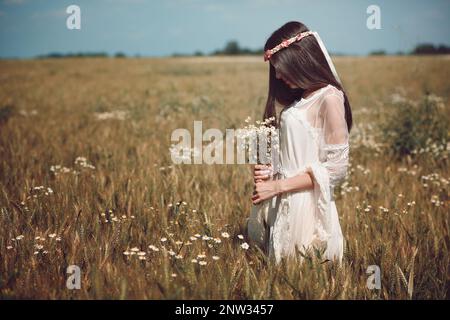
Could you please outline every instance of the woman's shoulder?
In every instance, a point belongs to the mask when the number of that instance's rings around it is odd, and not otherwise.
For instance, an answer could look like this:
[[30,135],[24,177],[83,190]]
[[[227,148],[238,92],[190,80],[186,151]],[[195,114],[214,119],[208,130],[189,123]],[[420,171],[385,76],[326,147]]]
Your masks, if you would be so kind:
[[339,98],[344,103],[344,95],[342,91],[336,87],[330,84],[329,84],[311,93],[308,97],[295,100],[287,109],[296,110],[303,110],[317,104],[322,105],[322,103],[328,99],[332,99],[334,95]]
[[321,95],[321,98],[318,104],[318,112],[320,116],[324,116],[330,108],[334,110],[336,108],[344,110],[345,106],[345,99],[343,91],[336,87],[330,84],[327,87]]
[[333,85],[329,84],[328,84],[323,91],[321,96],[324,98],[328,96],[336,96],[344,100],[344,95],[343,91]]
[[329,84],[325,87],[322,88],[324,89],[320,92],[320,96],[318,100],[317,98],[317,104],[316,104],[318,111],[320,114],[324,112],[327,108],[327,106],[344,105],[345,103],[345,99],[343,91],[336,87],[330,84]]

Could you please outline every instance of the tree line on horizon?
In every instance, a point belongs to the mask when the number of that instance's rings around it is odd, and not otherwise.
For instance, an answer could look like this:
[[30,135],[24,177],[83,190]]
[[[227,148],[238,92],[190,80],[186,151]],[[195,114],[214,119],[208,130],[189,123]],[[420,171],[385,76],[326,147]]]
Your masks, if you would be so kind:
[[[222,56],[245,55],[263,55],[263,48],[256,49],[252,49],[240,46],[237,40],[232,40],[227,42],[223,48],[215,50],[209,53],[205,53],[199,50],[198,50],[193,53],[174,53],[170,56],[175,57],[204,56]],[[369,55],[423,55],[446,54],[450,54],[450,47],[444,44],[436,45],[428,43],[423,43],[417,45],[411,52],[404,52],[400,51],[393,54],[389,53],[384,50],[376,50],[369,53]],[[117,58],[136,57],[142,57],[138,54],[132,56],[128,56],[122,52],[118,52],[113,55],[110,55],[106,52],[78,52],[74,53],[72,52],[66,53],[53,52],[46,54],[37,56],[38,59],[47,58],[72,58],[95,57],[113,57]],[[332,52],[331,55],[338,56],[344,56],[349,54]]]

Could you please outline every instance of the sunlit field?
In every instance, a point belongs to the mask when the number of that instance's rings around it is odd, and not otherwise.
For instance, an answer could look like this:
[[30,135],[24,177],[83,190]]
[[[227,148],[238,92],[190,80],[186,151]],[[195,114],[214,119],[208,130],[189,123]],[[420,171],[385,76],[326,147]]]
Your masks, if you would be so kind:
[[[377,57],[335,57],[336,64],[353,109],[354,126],[351,132],[350,159],[351,165],[347,179],[334,193],[345,240],[344,260],[341,266],[324,260],[318,251],[305,256],[302,263],[292,260],[276,265],[270,261],[246,239],[246,220],[250,212],[253,185],[250,165],[177,165],[172,163],[170,152],[172,130],[185,127],[193,133],[193,120],[203,120],[203,130],[210,128],[226,129],[244,127],[246,117],[261,121],[268,85],[268,66],[261,57],[215,57],[148,59],[93,58],[16,61],[0,60],[0,299],[65,299],[449,299],[450,265],[448,137],[450,82],[450,57],[381,56]],[[68,265],[78,265],[81,271],[81,289],[69,290],[66,285]],[[381,272],[381,289],[369,289],[367,268],[378,265]],[[421,139],[434,129],[444,132],[445,140]],[[405,146],[420,145],[410,154],[403,152]]]

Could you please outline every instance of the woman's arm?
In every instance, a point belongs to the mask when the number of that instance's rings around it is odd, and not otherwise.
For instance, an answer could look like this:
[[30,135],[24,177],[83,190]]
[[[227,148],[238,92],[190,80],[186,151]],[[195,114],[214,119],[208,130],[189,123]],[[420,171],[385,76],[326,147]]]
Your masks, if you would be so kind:
[[287,192],[293,192],[311,189],[313,189],[314,185],[313,180],[310,173],[302,173],[290,178],[276,180],[264,181],[257,181],[255,184],[255,191],[252,200],[253,204],[257,204],[264,200],[269,199],[277,195]]
[[316,184],[318,188],[318,196],[324,201],[328,201],[330,188],[340,184],[346,176],[347,172],[349,157],[349,134],[345,117],[344,97],[332,94],[325,98],[321,106],[321,112],[323,119],[323,143],[320,144],[320,150],[326,154],[325,159],[314,163],[309,164],[304,172],[296,176],[282,180],[266,181],[256,180],[254,194],[252,198],[253,203],[255,204],[285,192],[292,192],[310,189],[314,189]]
[[315,188],[314,187],[314,185],[313,180],[310,173],[302,173],[293,177],[280,180],[278,180],[280,185],[280,193],[291,192],[302,191]]

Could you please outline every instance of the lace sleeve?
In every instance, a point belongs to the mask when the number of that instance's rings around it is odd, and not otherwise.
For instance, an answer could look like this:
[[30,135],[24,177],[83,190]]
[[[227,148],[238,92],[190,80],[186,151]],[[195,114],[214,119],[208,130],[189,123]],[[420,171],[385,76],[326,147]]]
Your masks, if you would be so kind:
[[319,144],[319,161],[310,164],[306,167],[306,171],[312,175],[314,186],[314,191],[317,201],[317,205],[319,209],[318,222],[315,227],[315,234],[319,242],[328,242],[331,236],[333,228],[331,216],[331,202],[333,199],[333,188],[343,181],[347,173],[349,154],[349,135],[345,118],[345,111],[343,95],[336,93],[331,93],[324,97],[320,107],[318,115],[321,121],[323,132]]
[[323,133],[320,148],[319,155],[324,167],[327,169],[329,177],[329,182],[331,187],[334,187],[340,184],[346,176],[349,162],[349,135],[347,127],[343,97],[336,94],[330,94],[325,97],[320,110],[321,117],[323,120]]

